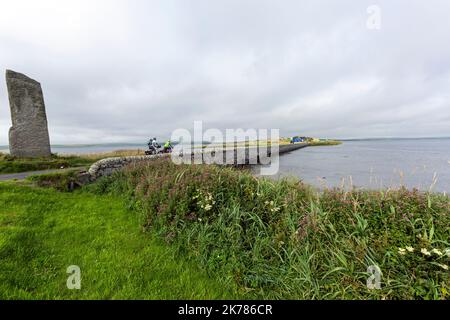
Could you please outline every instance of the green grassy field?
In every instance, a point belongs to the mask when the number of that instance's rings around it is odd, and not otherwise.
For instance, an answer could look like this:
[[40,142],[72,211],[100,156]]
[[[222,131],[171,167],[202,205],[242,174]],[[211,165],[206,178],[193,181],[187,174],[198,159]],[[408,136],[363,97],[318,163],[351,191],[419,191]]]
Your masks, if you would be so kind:
[[[37,188],[12,184],[0,183],[0,299],[201,299],[234,298],[233,290],[225,287],[194,264],[185,260],[176,254],[175,250],[148,233],[143,233],[139,218],[135,211],[125,208],[123,200],[116,196],[104,195],[95,195],[87,192],[63,193],[50,189]],[[66,270],[69,265],[78,265],[81,269],[81,290],[69,290],[66,286],[67,277]]]

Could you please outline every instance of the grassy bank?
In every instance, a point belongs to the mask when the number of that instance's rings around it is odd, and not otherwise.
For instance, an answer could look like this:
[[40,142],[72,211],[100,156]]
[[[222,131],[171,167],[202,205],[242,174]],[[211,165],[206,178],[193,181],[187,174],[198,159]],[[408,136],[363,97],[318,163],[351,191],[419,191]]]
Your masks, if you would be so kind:
[[49,158],[21,158],[13,157],[9,155],[5,154],[0,154],[0,174],[16,173],[42,170],[57,169],[73,167],[87,166],[93,163],[92,160],[79,157],[75,156],[64,156],[66,157],[53,156]]
[[[80,171],[76,169],[67,169],[69,170],[54,172],[56,173],[38,174],[30,176],[25,180],[30,182],[34,185],[40,187],[48,188],[52,188],[59,191],[66,192],[73,191],[71,190],[82,186],[77,183],[78,175]],[[75,182],[77,185],[73,185]]]
[[48,158],[20,158],[11,156],[7,154],[0,153],[0,174],[4,174],[24,172],[44,170],[55,169],[79,167],[87,167],[99,160],[110,157],[119,157],[126,156],[143,155],[145,151],[139,150],[118,150],[118,151],[103,153],[98,153],[79,155],[53,155]]
[[[131,208],[126,209],[120,197],[107,195],[96,195],[87,192],[63,193],[52,190],[12,184],[0,183],[0,299],[201,299],[234,298],[233,291],[221,285],[194,264],[177,255],[175,251],[149,233],[143,233],[136,211]],[[81,269],[81,290],[67,290],[66,283],[68,276],[65,269],[72,265],[78,265]]]
[[321,140],[319,141],[312,141],[308,142],[309,146],[332,146],[341,145],[342,143],[341,141],[335,140]]
[[[447,196],[405,190],[373,191],[355,191],[327,190],[321,193],[297,181],[286,180],[278,182],[257,179],[244,172],[210,166],[176,166],[169,161],[159,160],[150,164],[135,166],[100,181],[90,189],[98,194],[126,194],[132,206],[143,213],[141,222],[149,233],[158,235],[176,248],[180,256],[188,257],[210,272],[223,274],[222,283],[231,286],[238,285],[240,293],[249,298],[335,299],[445,299],[449,297],[449,266],[450,204]],[[380,290],[367,289],[368,270],[369,266],[378,266],[382,273]]]

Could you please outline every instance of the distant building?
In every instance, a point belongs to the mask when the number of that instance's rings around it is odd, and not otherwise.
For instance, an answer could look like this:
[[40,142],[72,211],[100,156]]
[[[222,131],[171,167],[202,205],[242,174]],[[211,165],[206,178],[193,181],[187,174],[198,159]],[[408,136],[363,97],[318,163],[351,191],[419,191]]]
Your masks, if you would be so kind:
[[306,141],[307,139],[307,137],[306,137],[294,136],[296,137],[292,137],[290,141],[292,144],[297,143],[301,143]]

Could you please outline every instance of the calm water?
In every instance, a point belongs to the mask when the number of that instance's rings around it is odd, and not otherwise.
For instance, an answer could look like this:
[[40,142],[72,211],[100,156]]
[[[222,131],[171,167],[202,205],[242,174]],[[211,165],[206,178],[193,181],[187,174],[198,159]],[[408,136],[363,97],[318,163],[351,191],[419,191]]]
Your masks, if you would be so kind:
[[449,193],[450,189],[450,139],[385,140],[346,141],[342,146],[312,147],[302,149],[280,157],[280,172],[278,176],[295,176],[300,178],[304,181],[319,187],[349,186],[353,184],[354,186],[374,189],[403,186],[410,188],[417,188],[421,190],[428,190],[434,181],[433,191]]

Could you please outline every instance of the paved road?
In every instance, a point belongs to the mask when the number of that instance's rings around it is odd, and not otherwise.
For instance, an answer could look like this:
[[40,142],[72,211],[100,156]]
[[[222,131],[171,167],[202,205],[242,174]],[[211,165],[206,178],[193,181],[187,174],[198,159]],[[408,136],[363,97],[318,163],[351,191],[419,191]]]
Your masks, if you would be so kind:
[[82,167],[77,167],[77,168],[57,169],[46,170],[27,172],[20,173],[6,174],[0,174],[0,181],[17,180],[22,180],[32,175],[43,174],[59,172],[63,172],[72,170],[76,169],[82,171],[86,169]]

